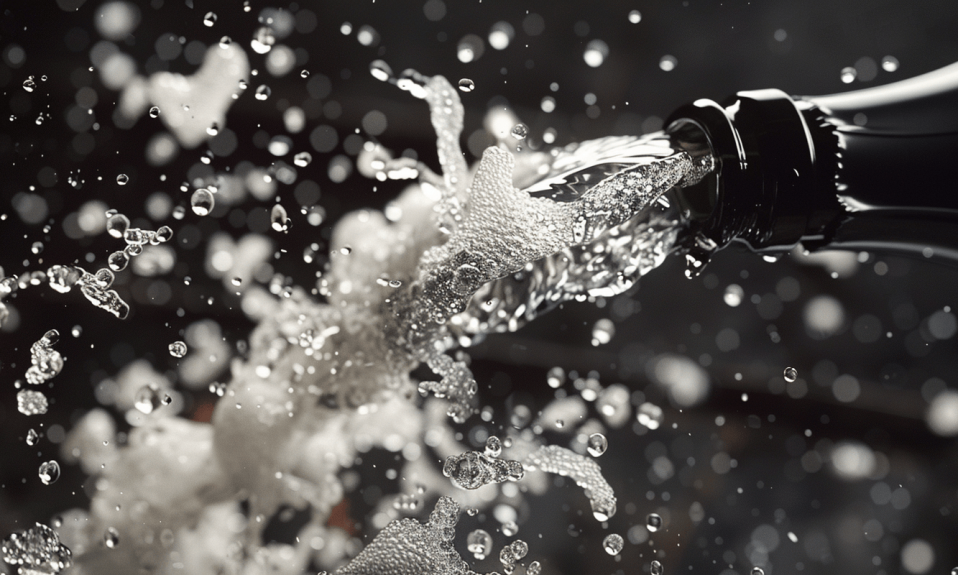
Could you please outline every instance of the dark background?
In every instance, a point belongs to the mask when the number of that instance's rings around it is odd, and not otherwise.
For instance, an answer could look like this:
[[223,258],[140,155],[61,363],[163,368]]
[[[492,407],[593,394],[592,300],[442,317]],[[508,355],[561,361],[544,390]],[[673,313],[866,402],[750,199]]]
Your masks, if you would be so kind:
[[[786,257],[774,264],[732,247],[717,255],[702,278],[685,280],[683,262],[675,256],[644,280],[628,306],[567,305],[516,334],[491,338],[473,351],[474,368],[488,401],[500,407],[520,401],[541,409],[550,398],[544,374],[552,365],[598,374],[604,384],[620,381],[666,408],[666,426],[638,437],[630,427],[609,434],[611,448],[601,461],[621,501],[608,529],[622,534],[656,508],[671,509],[671,522],[654,539],[666,572],[748,572],[752,566],[746,547],[758,525],[775,524],[781,539],[765,572],[899,573],[901,547],[915,539],[927,540],[935,550],[934,573],[958,566],[955,514],[958,496],[955,442],[932,434],[924,422],[923,384],[935,376],[954,390],[958,371],[954,340],[921,340],[931,313],[957,304],[958,269],[880,254],[864,255],[852,276],[833,278],[825,268]],[[302,220],[291,185],[278,187],[295,225],[288,236],[272,236],[289,253],[271,263],[301,286],[310,284],[317,268],[298,257],[310,242],[324,243],[340,214],[361,206],[380,208],[404,186],[364,179],[355,172],[341,184],[330,181],[325,167],[355,129],[370,110],[383,111],[389,126],[377,139],[398,153],[408,149],[436,168],[434,141],[425,104],[369,75],[369,61],[381,57],[394,68],[475,80],[476,91],[461,95],[466,108],[464,140],[479,128],[488,105],[506,100],[531,129],[530,146],[551,126],[559,144],[615,133],[654,131],[674,107],[699,97],[719,99],[738,90],[776,87],[795,94],[822,94],[872,86],[924,73],[958,60],[958,4],[946,2],[857,1],[749,2],[576,2],[446,1],[444,18],[429,20],[420,2],[252,4],[158,1],[140,3],[141,22],[132,35],[117,44],[137,61],[139,74],[165,69],[190,75],[195,68],[182,56],[167,62],[156,57],[155,42],[169,32],[210,45],[228,33],[261,72],[250,84],[269,83],[273,95],[258,102],[249,89],[232,105],[227,125],[240,142],[236,152],[213,159],[212,167],[222,171],[245,160],[264,167],[277,160],[264,149],[260,133],[284,134],[281,110],[295,104],[307,111],[306,130],[290,136],[294,150],[311,150],[314,161],[299,177],[318,183],[328,222],[315,228]],[[8,276],[95,256],[94,271],[118,245],[105,235],[71,241],[60,223],[86,201],[97,197],[151,230],[167,222],[181,235],[188,225],[195,240],[177,248],[178,264],[167,278],[172,296],[164,305],[150,305],[144,294],[151,280],[118,273],[117,288],[134,310],[124,323],[87,304],[78,293],[62,295],[42,286],[7,299],[16,316],[0,333],[0,527],[4,534],[86,501],[81,471],[68,465],[56,486],[42,486],[35,471],[40,462],[59,457],[57,446],[45,438],[32,449],[23,442],[27,429],[67,428],[94,403],[93,387],[136,357],[150,360],[158,371],[176,376],[166,346],[197,318],[215,317],[231,344],[243,339],[252,326],[220,283],[204,274],[202,241],[220,228],[237,237],[261,227],[268,203],[249,200],[237,206],[248,222],[233,226],[224,207],[206,219],[149,221],[143,204],[157,190],[188,208],[180,183],[209,169],[198,163],[207,146],[181,151],[169,165],[151,168],[144,160],[145,142],[164,127],[146,116],[127,129],[112,121],[117,96],[88,71],[91,47],[100,39],[92,24],[99,2],[2,3],[0,50],[23,47],[25,62],[0,61],[0,216],[0,265]],[[549,573],[647,572],[654,547],[628,543],[618,563],[601,551],[602,528],[591,518],[580,494],[567,489],[532,502],[521,534]],[[800,456],[821,441],[861,441],[888,458],[890,470],[880,481],[909,490],[911,502],[901,510],[874,503],[869,492],[878,480],[842,481],[826,466],[816,473],[795,472]],[[40,420],[17,413],[14,384],[29,364],[29,346],[49,328],[58,328],[67,366],[47,393],[56,403]],[[652,358],[670,351],[706,364],[713,390],[707,404],[679,413],[652,384],[643,368]],[[278,41],[297,50],[298,64],[283,78],[270,77],[249,44],[262,8],[313,11],[317,23]],[[806,329],[802,316],[806,302],[821,294],[832,294],[844,307],[846,322],[835,334],[824,338]],[[503,52],[488,46],[476,61],[464,64],[456,58],[456,43],[467,33],[485,38],[499,20],[512,24],[516,35]],[[82,147],[66,118],[82,86],[93,87],[98,97],[92,110],[100,129],[85,128]],[[786,276],[796,279],[802,293],[770,321],[751,300],[767,300]],[[26,225],[12,206],[17,193],[41,194],[49,206],[49,221]],[[838,402],[828,387],[837,374],[851,374],[862,383],[862,397],[849,405]],[[677,475],[659,486],[647,482],[649,463],[664,449],[676,464]],[[591,325],[618,308],[616,337],[606,346],[591,347]],[[310,148],[309,134],[320,123],[336,128],[340,144],[326,155]],[[865,344],[856,335],[855,320],[871,315],[893,336]],[[809,392],[796,400],[780,390],[783,367],[796,366]],[[606,41],[610,53],[598,69],[585,65],[582,51],[593,38]],[[320,99],[311,97],[300,69],[329,77],[332,92]],[[203,391],[186,393],[185,415],[200,418],[213,396]],[[706,462],[722,450],[740,463],[730,474],[715,475]],[[737,350],[719,351],[715,336],[730,327],[741,337]],[[698,500],[715,523],[690,524],[687,509]],[[741,285],[746,296],[737,308],[722,302],[727,285]],[[878,519],[885,533],[875,542],[862,537],[867,520]],[[379,35],[371,47],[359,44],[355,34],[365,24]],[[28,75],[47,76],[31,94],[20,87]],[[859,66],[861,77],[848,85],[841,80],[841,69]],[[879,63],[887,55],[901,62],[896,72],[885,72]],[[835,365],[817,380],[811,373],[824,359]],[[556,98],[556,112],[540,111],[543,96]],[[678,60],[668,73],[658,65],[665,54]],[[219,16],[212,29],[201,22],[209,9]],[[363,505],[357,495],[353,518],[362,522]],[[120,172],[131,177],[126,187],[114,183]],[[640,10],[641,23],[629,23],[629,11]],[[689,455],[699,463],[678,474]],[[80,338],[68,335],[73,324],[84,328]],[[38,240],[46,246],[38,256],[29,249]],[[596,96],[595,110],[583,101],[588,92]],[[789,530],[800,536],[798,545],[785,538]],[[558,515],[556,500],[572,507]],[[879,64],[868,82],[869,63]]]

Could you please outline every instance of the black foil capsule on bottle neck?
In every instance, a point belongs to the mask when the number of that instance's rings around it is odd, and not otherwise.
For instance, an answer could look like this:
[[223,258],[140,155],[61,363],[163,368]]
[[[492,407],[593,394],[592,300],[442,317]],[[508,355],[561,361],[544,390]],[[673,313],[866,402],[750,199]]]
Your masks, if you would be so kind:
[[801,242],[807,249],[839,249],[902,252],[928,257],[942,257],[958,264],[958,181],[954,173],[958,158],[958,63],[927,74],[884,86],[828,96],[790,96],[777,89],[739,92],[720,104],[710,100],[698,100],[676,110],[667,121],[667,130],[675,142],[694,155],[711,152],[717,161],[716,171],[698,184],[678,191],[675,199],[689,215],[690,225],[678,248],[688,253],[691,273],[696,273],[713,252],[736,240],[762,254],[781,254]]

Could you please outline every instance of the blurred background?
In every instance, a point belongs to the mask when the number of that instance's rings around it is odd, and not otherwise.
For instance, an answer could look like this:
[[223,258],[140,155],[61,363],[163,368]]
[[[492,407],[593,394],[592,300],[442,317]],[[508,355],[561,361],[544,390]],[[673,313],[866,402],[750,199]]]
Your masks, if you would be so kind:
[[[145,374],[174,391],[175,406],[184,417],[208,421],[218,383],[256,322],[242,308],[238,293],[258,284],[274,294],[291,284],[313,286],[333,225],[347,210],[383,207],[408,184],[364,178],[355,160],[368,140],[439,169],[426,104],[369,73],[371,62],[474,82],[474,90],[460,93],[466,112],[463,146],[471,163],[493,139],[482,127],[488,108],[507,105],[530,128],[530,148],[604,136],[655,132],[672,109],[697,98],[719,99],[740,90],[776,87],[793,94],[826,94],[894,82],[958,61],[958,3],[901,1],[634,2],[478,1],[232,3],[195,0],[145,0],[136,3],[60,0],[0,6],[0,166],[0,266],[8,277],[73,262],[95,272],[121,243],[104,233],[105,209],[117,209],[143,229],[174,228],[174,248],[150,251],[117,275],[116,289],[133,308],[125,322],[93,307],[80,296],[34,285],[5,300],[10,312],[0,331],[0,530],[3,536],[72,507],[87,507],[90,480],[59,454],[66,430],[91,407],[105,404],[134,426],[118,396],[125,380]],[[484,400],[497,411],[492,424],[467,423],[460,431],[478,447],[486,433],[504,429],[517,412],[535,414],[556,396],[545,375],[557,365],[567,373],[558,395],[629,394],[626,416],[590,401],[583,416],[605,429],[611,447],[599,460],[619,498],[619,512],[603,530],[576,489],[557,489],[520,507],[520,533],[547,573],[637,573],[658,558],[667,573],[792,573],[946,573],[958,565],[958,398],[957,307],[958,268],[877,253],[803,255],[798,251],[773,263],[733,247],[719,253],[699,279],[686,280],[682,258],[671,257],[629,296],[565,305],[514,334],[494,336],[470,350]],[[202,87],[207,48],[227,42],[245,52],[251,71],[248,88],[225,89],[226,119],[197,137],[169,124],[177,111],[161,109],[156,119],[137,98],[149,78],[170,71]],[[55,327],[67,367],[52,381],[50,413],[28,418],[17,411],[15,384],[29,365],[30,345]],[[374,535],[364,518],[390,485],[365,486],[362,466],[344,526],[365,540]],[[203,219],[189,210],[194,188],[217,185],[215,210]],[[270,230],[269,208],[279,200],[288,209],[292,226],[286,235]],[[37,466],[50,458],[62,461],[62,478],[50,487],[38,480]],[[201,360],[190,367],[168,355],[167,344],[183,339]],[[484,515],[463,518],[458,544],[479,524],[504,541]],[[611,531],[627,540],[618,558],[605,554],[600,541]],[[576,430],[544,430],[550,441],[566,445]],[[647,514],[663,516],[663,528],[649,532]],[[24,441],[31,427],[42,436],[34,447]],[[238,288],[228,280],[243,273],[251,279]],[[489,559],[476,570],[496,569]]]

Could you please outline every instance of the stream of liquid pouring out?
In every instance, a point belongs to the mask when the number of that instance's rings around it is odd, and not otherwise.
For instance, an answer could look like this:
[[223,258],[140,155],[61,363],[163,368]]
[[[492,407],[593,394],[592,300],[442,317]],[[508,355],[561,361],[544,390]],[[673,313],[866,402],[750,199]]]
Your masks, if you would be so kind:
[[[150,424],[132,430],[127,446],[116,448],[110,428],[83,417],[65,445],[81,445],[80,458],[109,458],[90,509],[87,550],[101,533],[124,554],[89,553],[78,558],[90,567],[118,567],[126,560],[137,566],[169,552],[154,534],[194,527],[215,534],[241,498],[249,503],[251,523],[218,554],[221,565],[265,560],[260,531],[282,505],[309,505],[314,513],[294,551],[304,569],[313,537],[329,534],[323,524],[343,492],[336,473],[355,458],[358,428],[375,444],[395,434],[424,450],[422,430],[429,421],[451,439],[451,429],[429,417],[429,407],[438,404],[457,423],[476,412],[477,384],[466,362],[447,354],[457,345],[489,333],[512,330],[564,300],[620,294],[666,257],[682,224],[674,209],[655,205],[671,187],[698,179],[712,167],[670,146],[664,136],[598,141],[523,160],[523,167],[546,177],[529,190],[576,197],[541,197],[515,187],[516,155],[500,146],[487,149],[473,177],[458,146],[464,112],[454,89],[443,77],[409,77],[406,87],[429,102],[443,174],[421,174],[421,185],[437,188],[440,199],[417,212],[420,218],[393,226],[367,218],[358,230],[347,216],[334,233],[332,267],[320,286],[329,303],[319,304],[295,289],[289,299],[277,302],[251,336],[248,362],[233,369],[233,378],[215,409],[211,426],[159,415]],[[464,563],[447,544],[452,538],[459,505],[447,496],[468,499],[441,477],[427,482],[427,493],[444,495],[425,528],[413,519],[391,524],[343,573],[461,573]],[[595,461],[526,432],[509,438],[511,464],[572,477],[590,500],[597,519],[603,522],[615,514],[615,497]],[[90,274],[80,269],[53,267],[42,276],[61,292],[73,285],[104,292],[113,273]],[[418,363],[425,363],[440,379],[418,383],[419,391],[442,399],[417,412],[410,402],[416,388],[408,373]],[[140,246],[159,236],[151,231],[123,230],[128,245]],[[338,454],[333,460],[309,463],[316,448]],[[467,451],[453,440],[444,450],[451,456]],[[411,208],[425,204],[422,196],[403,200]],[[487,500],[469,500],[471,506],[490,504]],[[141,252],[128,248],[125,261]],[[517,470],[509,480],[523,480]]]

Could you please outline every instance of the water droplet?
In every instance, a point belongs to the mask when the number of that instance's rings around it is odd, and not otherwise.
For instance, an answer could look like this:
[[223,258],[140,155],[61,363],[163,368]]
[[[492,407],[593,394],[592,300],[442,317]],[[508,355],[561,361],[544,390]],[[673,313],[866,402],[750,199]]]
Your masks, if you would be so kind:
[[232,285],[238,287],[242,284],[242,279],[239,277],[233,277],[231,281]]
[[518,524],[514,521],[509,521],[502,524],[501,528],[502,532],[505,536],[510,537],[515,536],[518,532]]
[[105,289],[109,288],[115,280],[115,275],[109,268],[99,268],[94,275],[98,287]]
[[677,60],[674,56],[670,55],[664,55],[660,60],[659,65],[660,69],[666,72],[674,70],[677,65]]
[[152,106],[149,111],[149,114],[151,118],[157,118],[160,114],[160,108],[156,106]]
[[489,436],[486,441],[485,446],[485,455],[492,457],[498,457],[501,453],[502,449],[502,445],[500,439],[496,436]]
[[518,123],[511,129],[510,135],[517,140],[524,140],[528,135],[529,131],[527,126],[522,123]]
[[608,440],[602,433],[594,433],[589,436],[587,444],[587,452],[594,457],[598,457],[605,453],[608,447]]
[[797,369],[793,367],[786,367],[783,374],[784,378],[787,382],[793,382],[797,379],[798,373]]
[[210,127],[206,128],[206,130],[207,134],[211,136],[216,136],[217,135],[219,131],[218,124],[214,122]]
[[285,232],[288,228],[287,218],[288,218],[286,209],[280,204],[274,204],[271,210],[271,215],[270,215],[272,230],[279,232]]
[[[886,56],[882,58],[881,63],[882,69],[887,72],[895,72],[899,67],[899,63],[898,59],[893,56]],[[958,575],[954,570],[952,575]]]
[[352,252],[352,248],[348,246],[346,246],[342,248],[338,251],[343,255],[348,255]]
[[172,229],[168,226],[162,226],[157,230],[156,234],[156,238],[161,242],[166,242],[173,238],[173,233]]
[[109,527],[104,534],[104,543],[108,548],[112,549],[116,548],[119,544],[119,534],[117,530],[113,527]]
[[71,330],[71,335],[76,338],[80,337],[82,333],[82,327],[79,325],[75,325]]
[[736,307],[741,304],[744,297],[744,291],[742,287],[736,284],[730,284],[726,289],[723,296],[723,299],[726,304],[731,307]]
[[265,100],[271,95],[271,91],[270,87],[264,84],[258,87],[255,92],[255,98],[261,101]]
[[475,84],[473,80],[467,78],[459,79],[458,85],[459,89],[463,92],[472,92],[475,88]]
[[305,151],[296,154],[293,160],[295,165],[299,167],[305,167],[309,165],[312,161],[312,157],[310,153]]
[[547,384],[552,388],[557,389],[562,386],[566,378],[565,371],[560,367],[557,366],[550,369],[547,374]]
[[36,88],[36,84],[32,75],[23,82],[22,86],[25,91],[29,92],[33,92]]
[[309,70],[303,69],[300,74],[301,78],[308,78],[310,74]]
[[31,428],[28,431],[26,437],[26,442],[28,446],[32,446],[36,445],[39,440],[39,436],[35,430]]
[[220,38],[219,44],[220,48],[224,49],[229,48],[232,42],[231,38],[228,36],[224,36]]
[[583,53],[583,58],[587,65],[594,68],[602,65],[609,53],[609,48],[605,41],[597,39],[589,41]]
[[755,566],[757,567],[753,567],[751,571],[751,575],[765,575],[764,570],[760,567]]
[[380,59],[370,62],[369,68],[371,75],[378,80],[383,81],[389,81],[393,76],[393,72],[388,63]]
[[199,216],[206,216],[213,210],[215,203],[212,193],[207,188],[200,188],[193,193],[191,200],[192,211]]
[[118,272],[124,270],[127,266],[129,262],[129,256],[124,251],[120,250],[112,253],[108,258],[108,265],[111,271]]
[[662,409],[658,406],[649,402],[645,402],[638,408],[636,417],[638,422],[649,429],[652,430],[658,429],[664,420],[664,415]]
[[129,227],[130,223],[129,219],[124,214],[114,214],[108,218],[106,225],[106,229],[111,236],[115,238],[122,238]]
[[129,181],[129,177],[125,174],[119,174],[116,178],[116,180],[117,184],[122,185],[126,185]]
[[467,550],[478,560],[482,560],[487,557],[492,548],[493,542],[489,533],[481,529],[476,529],[468,534],[467,539]]
[[663,571],[662,564],[657,560],[653,560],[650,565],[650,575],[662,575]]
[[624,546],[624,540],[619,534],[608,534],[603,541],[603,548],[608,554],[614,556],[619,554],[622,550]]
[[208,27],[212,27],[216,22],[218,17],[214,12],[211,11],[206,13],[203,20],[204,25]]
[[36,254],[40,254],[43,250],[44,246],[42,242],[36,241],[38,242],[34,242],[31,246],[31,252],[36,255]]
[[592,345],[597,346],[609,343],[615,334],[615,326],[613,322],[606,318],[601,318],[594,324],[592,332]]
[[652,513],[647,516],[646,528],[651,532],[656,532],[662,527],[663,523],[661,516],[655,513]]
[[532,561],[528,566],[526,570],[526,575],[541,575],[541,566],[540,562],[536,561]]
[[629,12],[628,17],[629,22],[635,24],[639,23],[641,20],[641,13],[637,10],[633,10]]
[[187,345],[182,341],[177,341],[169,344],[168,349],[172,357],[181,358],[185,356],[187,352]]
[[136,393],[134,407],[143,414],[150,414],[160,406],[159,388],[156,384],[151,383],[141,387]]
[[38,472],[40,480],[46,485],[50,485],[58,480],[60,476],[60,467],[57,461],[51,460],[40,464]]
[[251,41],[251,46],[256,53],[260,54],[267,54],[275,43],[276,39],[272,29],[267,26],[262,26],[255,31],[253,39]]
[[841,71],[840,77],[842,82],[847,84],[853,82],[857,75],[857,70],[853,67],[844,67]]

